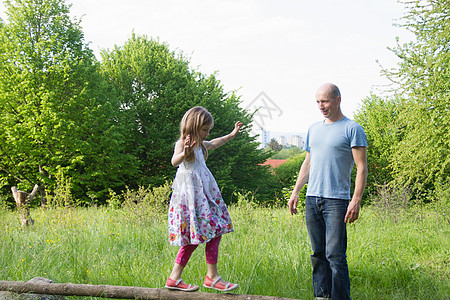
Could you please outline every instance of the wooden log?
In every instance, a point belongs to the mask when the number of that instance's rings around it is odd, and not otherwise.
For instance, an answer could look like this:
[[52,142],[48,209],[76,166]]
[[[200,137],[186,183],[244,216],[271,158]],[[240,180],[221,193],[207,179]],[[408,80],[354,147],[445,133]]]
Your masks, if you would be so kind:
[[107,298],[134,299],[143,299],[174,300],[185,299],[208,300],[291,300],[286,298],[268,296],[252,295],[246,295],[223,293],[219,294],[215,293],[195,292],[189,292],[173,291],[163,288],[148,288],[124,286],[100,285],[77,284],[67,283],[48,283],[30,280],[26,282],[22,281],[0,281],[0,290],[18,293],[29,293],[53,295],[72,296],[98,297]]

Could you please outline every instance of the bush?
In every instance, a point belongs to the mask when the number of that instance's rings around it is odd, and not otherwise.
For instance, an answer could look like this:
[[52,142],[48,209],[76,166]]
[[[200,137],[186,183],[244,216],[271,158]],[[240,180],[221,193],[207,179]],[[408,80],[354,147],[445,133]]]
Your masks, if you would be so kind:
[[411,190],[406,187],[396,186],[382,185],[378,185],[377,188],[377,193],[371,197],[370,202],[371,205],[376,208],[376,212],[380,218],[384,219],[391,220],[396,223],[403,217],[403,213],[409,206],[412,195]]
[[[72,193],[72,178],[65,175],[61,169],[56,173],[56,182],[54,190],[47,194],[47,206],[54,207],[72,207],[77,206],[74,200]],[[37,198],[39,197],[34,197]]]
[[171,182],[166,182],[162,186],[152,188],[140,186],[137,190],[130,190],[128,189],[122,193],[123,201],[122,206],[126,214],[129,215],[130,220],[133,220],[137,223],[152,223],[164,216],[167,211],[168,205],[170,200],[170,196],[172,191],[171,186]]
[[289,148],[284,148],[270,158],[274,159],[287,159],[295,155],[302,153],[304,151],[299,148],[295,146],[293,146]]
[[299,171],[304,160],[306,156],[306,151],[295,155],[289,158],[287,162],[275,168],[274,172],[278,179],[283,185],[283,187],[287,187],[295,184]]
[[440,179],[436,182],[434,204],[434,209],[435,207],[437,225],[439,231],[439,226],[444,224],[450,225],[450,179],[444,180]]
[[[301,153],[295,154],[287,160],[287,162],[281,165],[274,169],[275,174],[282,186],[282,200],[285,205],[289,199],[291,195],[297,179],[301,166],[306,156],[306,152],[304,151]],[[304,205],[306,194],[307,184],[306,184],[299,193],[299,204],[298,208],[301,212]]]

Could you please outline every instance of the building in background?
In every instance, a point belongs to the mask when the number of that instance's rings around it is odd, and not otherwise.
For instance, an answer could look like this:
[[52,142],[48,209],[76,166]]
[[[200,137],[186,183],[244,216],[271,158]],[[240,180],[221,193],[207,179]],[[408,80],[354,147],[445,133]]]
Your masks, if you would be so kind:
[[257,136],[256,141],[260,143],[260,148],[265,148],[269,142],[270,140],[270,132],[263,129],[265,128],[262,127],[260,127],[254,130],[254,134]]
[[260,143],[260,148],[264,148],[270,143],[271,137],[277,141],[280,145],[285,147],[294,146],[299,148],[303,150],[304,148],[304,135],[306,134],[298,133],[274,132],[272,133],[266,130],[262,127],[257,127],[255,126],[251,132],[251,135],[256,136],[256,141]]
[[302,136],[298,135],[294,135],[289,137],[289,144],[297,147],[301,149],[303,149],[303,140]]
[[286,137],[287,136],[282,135],[284,136],[280,136],[278,139],[278,143],[282,146],[286,146],[288,145],[288,141]]
[[297,148],[303,149],[303,137],[300,135],[299,135],[295,134],[297,135],[285,136],[287,135],[282,135],[278,137],[277,142],[282,146],[288,146],[286,147],[292,146],[299,147]]

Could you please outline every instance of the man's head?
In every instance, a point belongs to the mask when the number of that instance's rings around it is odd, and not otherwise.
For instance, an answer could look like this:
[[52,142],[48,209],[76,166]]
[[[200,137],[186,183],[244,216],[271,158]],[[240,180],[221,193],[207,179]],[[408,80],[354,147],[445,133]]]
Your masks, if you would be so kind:
[[340,92],[337,86],[331,83],[325,83],[319,87],[316,93],[316,101],[318,105],[319,109],[323,115],[327,119],[326,123],[331,122],[329,123],[335,122],[339,120],[343,117],[340,107],[341,97]]

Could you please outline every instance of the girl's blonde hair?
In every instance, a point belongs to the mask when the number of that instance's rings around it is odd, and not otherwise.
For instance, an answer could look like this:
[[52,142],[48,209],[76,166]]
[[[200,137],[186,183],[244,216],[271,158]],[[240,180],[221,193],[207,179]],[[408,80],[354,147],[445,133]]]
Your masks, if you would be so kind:
[[[203,107],[197,106],[188,110],[184,115],[180,123],[180,140],[184,141],[190,133],[191,143],[196,140],[196,148],[201,147],[203,153],[206,161],[208,155],[207,150],[203,144],[200,139],[200,129],[204,126],[208,126],[213,127],[214,123],[212,115]],[[194,152],[191,152],[185,159],[189,161],[195,160]]]

